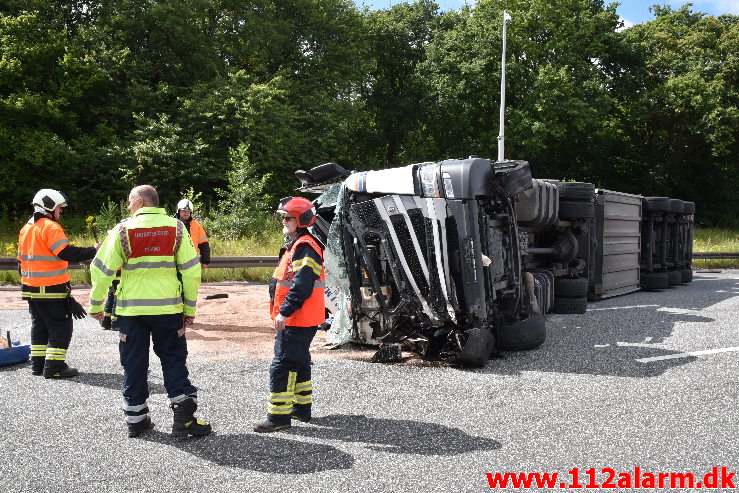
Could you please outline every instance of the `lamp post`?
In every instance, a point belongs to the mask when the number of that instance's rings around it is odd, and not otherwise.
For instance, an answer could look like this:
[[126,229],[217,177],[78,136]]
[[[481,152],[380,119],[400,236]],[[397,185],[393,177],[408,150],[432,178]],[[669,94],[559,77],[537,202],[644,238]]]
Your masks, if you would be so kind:
[[498,142],[498,162],[504,161],[504,125],[505,103],[505,90],[506,46],[506,39],[507,23],[511,20],[511,16],[507,12],[503,11],[503,18],[502,43],[501,74],[500,105],[500,116]]

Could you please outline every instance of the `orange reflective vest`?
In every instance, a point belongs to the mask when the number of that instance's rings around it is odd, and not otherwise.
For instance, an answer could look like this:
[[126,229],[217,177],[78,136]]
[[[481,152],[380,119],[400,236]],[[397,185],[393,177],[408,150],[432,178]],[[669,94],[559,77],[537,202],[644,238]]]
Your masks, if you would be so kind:
[[70,278],[68,271],[68,262],[60,259],[57,254],[67,246],[69,242],[61,226],[55,221],[45,218],[40,218],[34,222],[30,221],[20,230],[18,245],[18,257],[21,267],[21,281],[23,285],[36,287],[57,285],[69,282]]
[[191,220],[189,232],[194,246],[195,246],[197,253],[200,254],[199,245],[208,241],[208,238],[203,227],[196,220]]
[[[274,320],[293,283],[294,272],[293,267],[293,256],[297,247],[304,243],[308,243],[323,260],[323,251],[314,238],[306,234],[296,240],[289,251],[284,252],[273,275],[276,282],[274,299],[271,308],[271,318]],[[287,319],[286,325],[290,326],[305,327],[317,326],[325,321],[325,270],[322,265],[319,279],[315,281],[312,293],[304,302],[302,306]]]

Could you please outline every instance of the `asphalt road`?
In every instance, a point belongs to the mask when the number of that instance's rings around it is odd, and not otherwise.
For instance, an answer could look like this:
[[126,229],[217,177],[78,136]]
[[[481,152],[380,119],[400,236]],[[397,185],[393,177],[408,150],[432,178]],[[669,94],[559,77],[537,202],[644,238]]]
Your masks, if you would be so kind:
[[[114,333],[101,331],[90,318],[77,323],[69,360],[84,373],[72,380],[54,381],[32,376],[28,364],[0,368],[0,491],[164,491],[269,491],[458,492],[490,490],[486,472],[559,472],[563,485],[572,481],[569,471],[579,467],[581,484],[587,484],[586,469],[595,467],[597,483],[607,479],[601,468],[622,472],[689,472],[701,476],[716,466],[739,472],[739,452],[737,352],[739,344],[739,271],[696,274],[694,283],[659,292],[640,292],[589,304],[586,315],[548,315],[548,340],[541,349],[507,354],[476,371],[446,367],[382,365],[350,360],[321,359],[314,364],[315,422],[270,435],[252,433],[251,423],[264,415],[267,391],[267,362],[240,358],[218,361],[191,353],[189,363],[193,383],[200,388],[200,415],[213,423],[216,435],[178,442],[167,435],[172,422],[158,362],[152,365],[150,409],[156,428],[139,439],[127,439],[120,406],[120,370]],[[27,311],[0,311],[0,327],[28,344],[30,319]]]

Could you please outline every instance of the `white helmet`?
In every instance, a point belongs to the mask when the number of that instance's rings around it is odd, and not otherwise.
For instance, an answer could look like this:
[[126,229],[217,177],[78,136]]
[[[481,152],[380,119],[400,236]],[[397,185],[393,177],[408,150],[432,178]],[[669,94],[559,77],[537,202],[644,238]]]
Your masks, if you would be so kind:
[[191,201],[187,199],[183,199],[178,202],[177,206],[177,210],[188,210],[192,212],[194,209],[193,205]]
[[42,189],[37,192],[32,201],[32,205],[39,206],[48,211],[54,211],[57,206],[66,207],[67,205],[67,197],[60,192],[52,189]]

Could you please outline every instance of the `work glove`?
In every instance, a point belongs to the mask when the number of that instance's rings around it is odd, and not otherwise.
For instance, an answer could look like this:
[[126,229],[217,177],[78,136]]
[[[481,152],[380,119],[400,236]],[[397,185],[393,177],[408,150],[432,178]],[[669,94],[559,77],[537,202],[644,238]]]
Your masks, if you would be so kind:
[[69,310],[74,319],[82,319],[86,317],[87,313],[84,309],[82,305],[75,300],[72,296],[68,297]]

